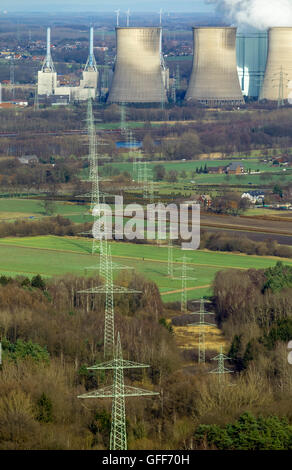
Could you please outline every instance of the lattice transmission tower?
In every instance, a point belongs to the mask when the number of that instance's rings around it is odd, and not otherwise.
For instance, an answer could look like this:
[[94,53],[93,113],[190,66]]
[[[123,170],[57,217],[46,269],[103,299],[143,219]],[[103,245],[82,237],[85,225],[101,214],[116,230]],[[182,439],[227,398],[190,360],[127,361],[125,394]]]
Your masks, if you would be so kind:
[[158,395],[160,393],[125,385],[124,380],[124,369],[133,369],[148,368],[148,365],[129,361],[123,359],[120,335],[118,334],[117,342],[115,350],[115,354],[113,360],[87,368],[90,370],[113,370],[114,376],[112,385],[78,396],[78,398],[84,399],[93,398],[112,398],[112,416],[110,440],[110,450],[119,450],[123,451],[127,450],[126,408],[125,405],[125,399],[131,397],[146,397]]
[[182,259],[181,268],[181,277],[175,278],[181,280],[181,312],[184,313],[188,313],[187,302],[188,302],[187,295],[187,282],[190,281],[196,280],[196,278],[188,276],[187,270],[193,270],[193,268],[187,266],[187,260],[190,258],[187,258],[185,254]]
[[114,294],[137,294],[142,292],[140,291],[119,286],[114,284],[113,279],[113,269],[111,251],[111,246],[106,244],[106,252],[104,255],[103,265],[102,269],[105,281],[103,285],[79,291],[78,294],[96,295],[105,294],[105,307],[104,330],[104,355],[107,359],[113,357],[113,351],[115,340],[114,315]]
[[36,85],[34,95],[34,111],[38,111],[39,109],[39,105],[38,90]]
[[281,66],[279,73],[280,74],[275,74],[276,78],[272,81],[276,81],[279,84],[274,86],[278,88],[278,99],[277,104],[278,108],[285,106],[285,96],[284,89],[287,88],[288,84],[288,74],[283,71],[283,66]]
[[214,325],[216,324],[205,321],[205,317],[209,315],[214,315],[214,313],[213,312],[209,312],[205,310],[205,300],[201,298],[200,303],[200,310],[196,312],[192,312],[192,315],[199,315],[199,322],[190,324],[187,326],[199,326],[199,331],[198,354],[198,363],[205,363],[206,361],[206,331],[205,327],[208,326],[216,326]]
[[215,357],[211,359],[214,360],[218,362],[218,367],[210,372],[211,374],[215,374],[218,376],[218,380],[219,384],[222,384],[225,379],[225,375],[230,374],[234,372],[232,370],[225,367],[225,362],[226,360],[230,360],[230,358],[226,356],[223,352],[223,348],[221,344],[220,350],[220,354]]
[[170,235],[169,234],[168,241],[168,270],[167,272],[170,277],[173,277],[174,275],[174,268],[173,249],[173,240],[172,240]]

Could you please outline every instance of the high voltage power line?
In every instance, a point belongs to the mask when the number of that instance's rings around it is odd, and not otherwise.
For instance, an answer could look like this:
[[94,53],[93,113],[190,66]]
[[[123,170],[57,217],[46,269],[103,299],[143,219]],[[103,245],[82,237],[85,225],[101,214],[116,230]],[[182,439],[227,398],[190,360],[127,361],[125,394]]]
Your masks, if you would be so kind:
[[176,279],[180,279],[181,281],[181,312],[184,313],[188,313],[188,309],[187,304],[188,300],[187,299],[187,282],[190,281],[195,280],[197,279],[189,276],[188,277],[187,271],[189,270],[193,270],[193,268],[187,266],[187,262],[188,258],[184,254],[183,256],[181,266],[181,277],[175,278]]
[[230,358],[223,353],[223,348],[221,344],[220,351],[220,353],[215,357],[211,359],[214,360],[218,362],[218,367],[210,372],[211,374],[215,374],[218,376],[218,380],[219,384],[222,384],[225,378],[226,374],[230,374],[234,372],[232,370],[225,367],[225,362],[226,360],[230,360]]
[[199,317],[199,322],[190,324],[187,326],[199,326],[199,331],[198,354],[198,362],[201,363],[205,363],[206,361],[206,338],[205,340],[206,332],[205,327],[208,326],[215,326],[214,323],[210,323],[205,321],[205,317],[209,315],[214,315],[214,313],[213,312],[209,312],[205,310],[205,300],[201,298],[200,303],[200,310],[196,312],[192,312],[191,314],[194,315],[198,315]]
[[110,441],[110,450],[127,450],[126,410],[125,405],[125,398],[132,397],[143,397],[159,395],[159,393],[125,385],[124,380],[124,369],[131,369],[148,368],[149,365],[128,361],[123,359],[120,335],[118,335],[115,351],[114,358],[110,361],[87,368],[89,370],[113,370],[114,376],[112,385],[81,395],[77,398],[85,399],[90,398],[112,398],[112,415]]

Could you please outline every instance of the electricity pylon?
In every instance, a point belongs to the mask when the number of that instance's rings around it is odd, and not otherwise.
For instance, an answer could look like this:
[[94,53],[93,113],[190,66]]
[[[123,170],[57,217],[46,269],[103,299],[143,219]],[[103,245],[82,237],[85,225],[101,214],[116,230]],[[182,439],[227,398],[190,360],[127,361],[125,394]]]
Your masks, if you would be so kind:
[[[99,172],[98,171],[98,158],[96,144],[96,136],[92,105],[92,101],[90,97],[88,100],[87,119],[87,124],[89,143],[89,180],[91,183],[91,199],[90,210],[92,214],[92,210],[93,212],[94,207],[99,206],[100,202]],[[92,254],[97,252],[99,248],[99,244],[95,238],[93,238],[92,245]],[[94,217],[94,222],[96,220]]]
[[177,64],[176,73],[175,81],[176,89],[176,90],[180,90],[180,68],[179,64]]
[[[272,81],[278,81],[278,85],[273,86],[276,87],[278,87],[278,108],[283,107],[285,104],[284,91],[285,85],[285,81],[288,82],[288,74],[283,72],[283,66],[281,66],[279,74],[279,78],[276,78]],[[287,83],[286,88],[288,84],[289,83]]]
[[35,87],[34,102],[34,111],[38,111],[39,110],[39,106],[38,91],[37,86]]
[[78,398],[84,399],[91,398],[112,398],[112,416],[110,440],[110,450],[119,450],[123,451],[127,450],[126,410],[125,405],[125,398],[130,397],[138,397],[159,395],[159,393],[125,385],[124,380],[124,369],[129,369],[148,368],[149,365],[132,362],[123,359],[120,337],[118,333],[117,343],[115,348],[115,352],[113,360],[87,368],[89,370],[113,370],[114,376],[112,385],[78,396]]
[[217,361],[218,361],[218,367],[210,372],[212,374],[217,374],[218,378],[219,384],[223,384],[222,383],[225,378],[226,374],[229,374],[234,372],[232,370],[225,367],[225,361],[231,359],[223,353],[223,348],[221,344],[220,350],[220,354],[215,357],[211,359]]
[[148,164],[145,160],[143,163],[143,197],[144,199],[148,199],[149,195],[149,188],[148,175]]
[[106,294],[105,303],[104,337],[104,354],[105,358],[109,358],[113,357],[115,336],[114,321],[114,294],[136,294],[141,292],[134,289],[131,289],[115,285],[113,281],[113,271],[111,251],[111,247],[106,245],[106,251],[103,255],[103,260],[101,260],[101,270],[105,282],[103,285],[79,291],[77,292],[80,294],[94,295],[101,294]]
[[137,171],[137,161],[142,158],[141,152],[134,149],[134,144],[135,142],[132,130],[128,128],[127,119],[127,109],[125,103],[121,103],[120,108],[121,118],[120,122],[120,126],[121,136],[125,136],[126,142],[126,143],[130,145],[130,149],[129,153],[130,159],[134,160],[133,161],[133,177],[135,178]]
[[182,270],[180,278],[174,278],[176,279],[180,279],[181,281],[182,285],[181,296],[181,312],[184,313],[188,313],[187,302],[187,281],[196,280],[196,278],[191,277],[187,275],[187,271],[192,269],[194,268],[187,267],[186,263],[188,258],[184,255],[182,259],[182,261],[181,270]]
[[15,56],[13,55],[11,56],[10,65],[10,83],[12,87],[12,100],[16,99],[15,98]]
[[143,163],[143,162],[139,160],[137,163],[137,180],[138,184],[142,184],[144,180]]
[[208,315],[214,315],[214,313],[206,311],[205,310],[205,303],[204,299],[201,299],[200,304],[200,310],[196,312],[192,312],[192,315],[199,315],[199,322],[197,323],[192,323],[187,326],[198,326],[199,324],[199,333],[198,356],[198,363],[205,363],[206,361],[206,344],[205,337],[206,335],[205,326],[214,326],[214,323],[210,323],[205,321],[205,317]]
[[[89,151],[88,155],[89,169],[89,173],[88,180],[91,184],[91,192],[82,196],[90,198],[90,209],[89,213],[94,217],[94,224],[99,216],[93,216],[93,209],[100,206],[101,199],[101,195],[106,196],[100,192],[99,177],[99,163],[98,165],[99,156],[97,152],[97,143],[96,134],[93,111],[92,102],[92,98],[89,97],[88,100],[87,110],[86,125],[88,137],[88,141]],[[92,254],[99,252],[100,248],[99,240],[93,237],[92,246]],[[93,232],[87,232],[82,235],[89,235]]]
[[120,105],[120,115],[121,119],[120,122],[120,126],[121,134],[123,134],[126,132],[127,128],[127,123],[126,125],[127,118],[127,114],[126,107],[124,102],[123,101]]
[[174,275],[174,271],[173,254],[173,241],[171,238],[170,234],[169,233],[168,244],[168,275],[171,277],[175,276]]

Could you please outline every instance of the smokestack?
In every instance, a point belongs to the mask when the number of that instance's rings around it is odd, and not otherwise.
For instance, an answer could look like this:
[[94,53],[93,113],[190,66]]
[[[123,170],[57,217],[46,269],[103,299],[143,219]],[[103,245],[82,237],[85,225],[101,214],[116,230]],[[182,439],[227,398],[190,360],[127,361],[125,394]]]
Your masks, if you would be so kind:
[[141,28],[129,27],[116,27],[117,49],[117,55],[113,80],[109,95],[108,102],[125,103],[158,103],[167,101],[166,90],[163,81],[163,64],[161,58],[161,41],[162,29],[158,27],[145,27]]
[[55,72],[54,66],[51,54],[51,29],[49,26],[47,29],[47,51],[45,59],[42,67],[42,71],[45,72]]
[[265,75],[260,95],[260,100],[267,100],[276,101],[280,99],[283,100],[287,100],[291,89],[288,88],[289,82],[292,81],[292,27],[274,27],[269,29],[269,35],[268,56]]
[[93,27],[90,27],[90,41],[89,58],[89,65],[92,66],[93,66],[93,64],[94,58],[93,60],[94,54],[94,31]]
[[51,58],[51,29],[49,26],[47,29],[47,49],[46,62],[47,68],[50,68]]
[[93,26],[90,27],[89,42],[89,54],[86,65],[84,71],[87,72],[94,72],[96,73],[98,69],[97,68],[96,60],[94,54],[94,30]]
[[244,104],[244,101],[240,85],[237,71],[236,52],[236,28],[212,27],[202,27],[200,28],[193,28],[194,38],[194,48],[193,67],[189,85],[186,97],[187,101],[194,100],[199,101],[204,104],[214,106],[229,104],[237,105]]

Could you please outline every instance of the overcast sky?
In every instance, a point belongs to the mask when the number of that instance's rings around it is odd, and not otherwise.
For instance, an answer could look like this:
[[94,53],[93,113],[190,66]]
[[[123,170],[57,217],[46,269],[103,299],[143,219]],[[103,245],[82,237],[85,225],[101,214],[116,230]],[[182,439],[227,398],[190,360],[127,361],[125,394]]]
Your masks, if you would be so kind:
[[167,11],[186,12],[212,11],[213,7],[206,4],[204,0],[123,0],[0,0],[0,11],[7,10],[13,12],[17,11],[21,12],[38,11],[62,12],[66,10],[70,12],[91,12],[110,11],[119,8],[124,11],[129,8],[133,11],[157,11],[162,8]]

